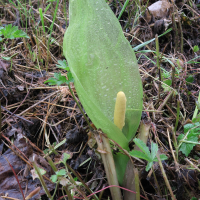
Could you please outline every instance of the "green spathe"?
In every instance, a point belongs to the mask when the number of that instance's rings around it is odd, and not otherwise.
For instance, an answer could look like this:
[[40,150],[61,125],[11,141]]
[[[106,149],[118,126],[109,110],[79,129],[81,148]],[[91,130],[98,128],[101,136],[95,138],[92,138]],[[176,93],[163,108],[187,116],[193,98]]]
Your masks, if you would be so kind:
[[[104,0],[70,0],[69,3],[70,7],[69,12],[69,26],[65,34],[64,39],[63,48],[64,54],[67,60],[72,74],[73,74],[75,87],[80,100],[86,112],[96,127],[101,129],[112,139],[125,149],[128,150],[128,142],[134,135],[139,125],[142,109],[142,99],[143,93],[141,79],[139,74],[137,62],[133,51],[129,43],[124,36],[120,24],[111,10]],[[122,130],[124,134],[114,125],[113,120],[116,96],[119,91],[123,91],[125,93],[127,100],[127,104],[125,126]]]

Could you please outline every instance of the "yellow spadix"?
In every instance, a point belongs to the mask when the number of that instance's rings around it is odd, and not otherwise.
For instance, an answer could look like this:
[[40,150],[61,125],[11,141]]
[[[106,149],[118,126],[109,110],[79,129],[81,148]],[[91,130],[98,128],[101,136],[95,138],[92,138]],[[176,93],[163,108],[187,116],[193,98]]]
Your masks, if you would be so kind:
[[121,91],[117,93],[116,104],[115,102],[114,118],[114,123],[121,131],[122,129],[125,124],[125,120],[126,104],[126,97],[124,92]]

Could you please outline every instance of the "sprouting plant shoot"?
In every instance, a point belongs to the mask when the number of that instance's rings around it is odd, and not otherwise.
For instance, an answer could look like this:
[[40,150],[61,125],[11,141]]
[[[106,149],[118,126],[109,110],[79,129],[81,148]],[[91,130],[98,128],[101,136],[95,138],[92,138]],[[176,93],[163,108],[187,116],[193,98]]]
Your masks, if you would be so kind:
[[[148,161],[146,168],[146,171],[149,171],[153,165],[153,162],[157,162],[159,160],[156,157],[156,155],[158,151],[158,146],[157,144],[152,142],[151,145],[151,153],[145,143],[141,140],[136,138],[133,140],[137,146],[141,149],[141,151],[135,150],[130,151],[130,155],[134,157],[140,158],[145,160]],[[160,158],[161,160],[165,160],[169,158],[166,155],[162,154],[161,153]]]
[[66,62],[64,59],[63,61],[59,60],[58,63],[58,65],[56,65],[57,67],[65,70],[68,71],[67,76],[68,77],[61,75],[61,72],[57,73],[54,73],[54,78],[52,77],[50,78],[46,81],[43,83],[48,83],[50,85],[58,85],[65,84],[69,85],[69,83],[74,81],[74,80],[70,71],[69,67],[68,67]]
[[9,39],[22,38],[20,37],[25,38],[29,38],[29,37],[24,31],[20,30],[19,30],[17,26],[12,26],[12,24],[9,24],[4,27],[0,27],[0,42],[4,40],[2,39]]
[[198,140],[200,133],[200,123],[199,121],[195,123],[191,123],[184,125],[184,134],[180,134],[178,137],[178,142],[179,140],[178,146],[179,150],[186,156],[190,155],[189,154],[192,150],[195,145],[200,144],[198,141]]

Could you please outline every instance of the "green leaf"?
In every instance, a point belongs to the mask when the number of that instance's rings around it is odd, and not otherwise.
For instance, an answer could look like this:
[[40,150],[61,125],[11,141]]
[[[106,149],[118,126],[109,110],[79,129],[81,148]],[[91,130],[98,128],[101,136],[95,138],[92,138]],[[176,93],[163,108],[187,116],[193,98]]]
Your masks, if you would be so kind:
[[[200,132],[200,123],[198,122],[197,122],[193,124],[191,123],[184,125],[184,133],[188,133],[186,132],[190,131],[189,135],[195,135],[200,134],[199,130]],[[197,128],[194,128],[195,127]]]
[[148,171],[150,170],[153,165],[153,162],[148,162],[146,167],[145,170]]
[[45,32],[44,19],[43,17],[42,8],[39,8],[39,11],[42,24],[43,30],[44,34]]
[[189,61],[186,63],[191,64],[200,64],[200,62],[194,61]]
[[166,79],[168,80],[162,81],[169,86],[171,86],[172,82],[172,80],[170,79]]
[[191,75],[187,77],[186,80],[187,82],[192,83],[194,81],[194,77]]
[[58,65],[56,65],[57,67],[63,69],[67,71],[69,71],[69,67],[67,65],[66,60],[61,61],[63,60],[58,60]]
[[57,175],[52,175],[50,178],[52,181],[53,182],[55,183],[57,180]]
[[161,160],[167,160],[168,158],[165,154],[161,154],[160,157]]
[[50,2],[46,7],[44,13],[45,14],[48,10],[51,5]]
[[11,57],[4,57],[2,56],[1,58],[7,61],[10,61],[11,59]]
[[[181,145],[179,150],[184,154],[187,156],[188,156],[191,151],[195,145],[196,144],[188,143],[183,142],[182,145]],[[191,136],[189,137],[188,137],[186,141],[188,142],[192,141],[190,142],[197,142],[198,140],[198,136]],[[183,139],[184,135],[182,134],[180,134],[178,138],[178,140],[179,140]]]
[[163,71],[163,77],[165,78],[169,78],[171,75],[171,73],[167,71]]
[[194,53],[195,52],[199,51],[199,48],[196,44],[193,48]]
[[200,134],[200,124],[199,122],[195,122],[197,123],[191,124],[192,123],[184,125],[184,134],[179,134],[181,135],[178,136],[178,141],[182,140],[184,137],[184,135],[185,134],[187,134],[187,138],[183,141],[180,142],[183,142],[180,147],[180,151],[187,156],[188,156],[191,151],[196,144],[192,143],[189,142],[198,142],[198,137]]
[[[166,155],[162,154],[160,156],[161,161],[162,160],[167,160],[168,158]],[[153,161],[158,162],[158,160],[156,156]]]
[[[163,87],[164,91],[168,91],[172,89],[169,87],[168,86],[171,86],[172,83],[172,80],[171,79],[168,79],[163,81],[165,84],[162,84],[162,87]],[[165,84],[167,84],[165,85]],[[167,86],[167,85],[169,85]]]
[[189,200],[199,200],[195,197],[193,197]]
[[179,142],[182,138],[183,140],[184,134],[180,134],[177,139],[178,139]]
[[1,33],[3,34],[5,38],[10,39],[21,38],[19,37],[29,38],[29,37],[24,31],[20,30],[19,30],[17,26],[13,26],[12,28],[12,24],[10,24],[4,27],[6,28],[2,29],[1,28]]
[[151,159],[153,160],[155,158],[158,151],[158,145],[157,144],[152,142],[151,145]]
[[63,176],[66,175],[66,170],[64,169],[62,169],[58,171],[55,173],[59,176]]
[[[135,143],[143,152],[135,150],[130,151],[129,154],[132,156],[143,159],[147,161],[148,161],[146,168],[146,171],[150,171],[148,170],[153,166],[153,162],[157,162],[158,160],[156,156],[158,151],[158,146],[157,144],[152,142],[151,145],[151,153],[150,153],[148,148],[144,142],[141,140],[136,138],[133,140]],[[166,155],[162,154],[161,153],[160,158],[161,160],[165,160],[169,158]]]
[[66,153],[64,153],[64,155],[63,162],[66,163],[66,162],[70,157],[70,155]]
[[195,124],[195,122],[200,122],[200,113],[196,116],[197,117],[192,120]]
[[74,82],[74,80],[71,72],[70,71],[67,73],[68,81],[70,82]]
[[[142,108],[142,96],[143,96],[141,80],[138,69],[137,61],[133,51],[129,43],[124,36],[120,24],[111,10],[104,0],[95,1],[91,0],[80,0],[74,1],[70,0],[69,26],[65,34],[63,46],[63,52],[68,62],[72,74],[74,78],[75,87],[80,100],[86,112],[96,127],[102,129],[103,132],[107,133],[108,137],[116,141],[121,146],[126,149],[128,149],[128,142],[134,135],[139,125]],[[114,125],[113,120],[116,96],[119,91],[123,91],[125,93],[127,100],[127,107],[125,125],[123,129],[124,136],[118,128]]]
[[58,73],[54,73],[54,77],[56,78],[51,78],[53,77],[50,78],[46,81],[43,83],[48,83],[50,85],[60,85],[66,83],[68,84],[68,81],[65,76],[62,76],[60,72]]
[[185,125],[184,126],[184,133],[186,133],[195,126],[194,125],[194,124],[189,123]]
[[144,153],[149,159],[150,160],[152,160],[151,157],[150,151],[149,150],[145,143],[141,140],[137,138],[133,139],[133,140],[135,143]]
[[50,77],[52,78],[50,78],[46,81],[43,83],[48,83],[50,85],[57,85],[58,80],[54,78]]
[[131,156],[146,160],[147,161],[151,161],[151,157],[150,159],[147,155],[140,151],[136,150],[133,150],[128,153],[131,155]]
[[45,153],[43,154],[47,154],[49,150],[47,149],[46,148],[43,152]]
[[[38,166],[38,170],[40,171],[41,175],[45,175],[46,173],[46,172],[43,168],[39,168]],[[36,174],[38,173],[36,172],[35,170]]]

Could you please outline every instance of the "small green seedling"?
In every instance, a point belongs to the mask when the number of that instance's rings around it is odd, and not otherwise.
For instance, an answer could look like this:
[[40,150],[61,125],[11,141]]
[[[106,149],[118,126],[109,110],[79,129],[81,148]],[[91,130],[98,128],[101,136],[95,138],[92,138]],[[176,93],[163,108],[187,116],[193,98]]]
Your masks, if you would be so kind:
[[190,75],[185,79],[188,83],[192,83],[194,81],[194,77],[191,75]]
[[199,48],[196,44],[193,48],[194,53],[195,53],[199,51]]
[[200,112],[199,114],[200,108],[200,93],[198,99],[196,102],[196,107],[193,115],[192,122],[194,123],[191,123],[184,125],[184,134],[180,134],[178,137],[178,141],[179,141],[178,145],[176,149],[178,150],[178,149],[184,154],[187,156],[189,155],[189,154],[192,150],[195,145],[200,144],[198,141],[198,140],[200,133]]
[[[39,168],[38,166],[38,170],[40,171],[41,175],[45,175],[46,173],[46,172],[43,168]],[[36,170],[35,172],[37,174],[38,174]]]
[[70,157],[70,155],[66,153],[63,154],[63,159],[58,163],[63,163],[65,165],[65,169],[62,169],[58,171],[55,171],[55,175],[53,175],[51,176],[51,180],[55,183],[58,181],[60,181],[64,178],[62,177],[67,177],[68,170],[67,167],[66,163],[67,161]]
[[69,67],[67,65],[66,61],[62,60],[64,61],[59,60],[58,63],[58,65],[56,65],[57,67],[65,70],[68,71],[67,76],[68,77],[64,76],[63,75],[62,77],[61,72],[57,73],[54,73],[54,78],[52,77],[50,78],[46,81],[43,83],[48,83],[50,85],[58,85],[58,86],[62,84],[65,84],[69,85],[69,83],[74,81],[73,76],[72,78],[72,73],[70,71]]
[[12,63],[12,58],[18,54],[18,52],[14,54],[10,57],[6,57],[2,56],[1,58],[7,61],[11,61],[10,68],[10,73],[12,71],[13,61]]
[[55,172],[56,174],[51,176],[51,178],[49,178],[53,181],[52,182],[56,183],[58,181],[60,181],[58,180],[64,176],[66,176],[67,173],[65,169],[61,169],[61,170]]
[[[67,193],[68,197],[70,196],[74,196],[75,195],[75,191],[81,191],[77,189],[77,186],[81,186],[82,184],[82,183],[75,180],[77,180],[76,176],[74,179],[72,176],[69,172],[67,166],[66,162],[70,157],[70,155],[66,153],[64,153],[63,155],[63,159],[58,163],[63,163],[65,167],[65,169],[62,169],[58,171],[55,171],[55,174],[51,176],[51,178],[52,182],[56,183],[56,188],[53,196],[54,196],[57,188],[60,183],[64,188]],[[72,197],[69,199],[73,199]]]
[[195,197],[193,197],[189,200],[199,200]]
[[49,146],[49,149],[45,149],[44,152],[45,155],[44,158],[47,156],[51,155],[52,153],[57,154],[56,149],[57,149],[64,144],[65,144],[66,140],[65,138],[64,140],[57,144],[55,143],[54,142],[52,146]]
[[198,141],[198,137],[200,134],[200,122],[195,122],[197,123],[192,123],[184,125],[184,134],[180,134],[178,137],[178,142],[179,140],[178,146],[179,150],[186,156],[190,155],[189,154],[192,150],[195,145],[200,144]]
[[[10,24],[4,27],[0,27],[0,42],[4,40],[3,39],[8,39],[23,38],[29,38],[29,36],[23,31],[18,29],[18,26],[12,26],[12,24]],[[3,38],[2,37],[3,35]]]
[[[151,153],[145,143],[141,140],[136,138],[133,140],[137,146],[141,149],[141,151],[135,150],[130,151],[129,154],[134,157],[140,158],[145,160],[148,161],[146,168],[146,171],[149,171],[153,165],[153,162],[157,162],[159,160],[156,157],[158,150],[158,146],[157,144],[152,142],[151,145]],[[162,154],[161,153],[160,158],[161,160],[165,160],[169,158],[166,155]]]

